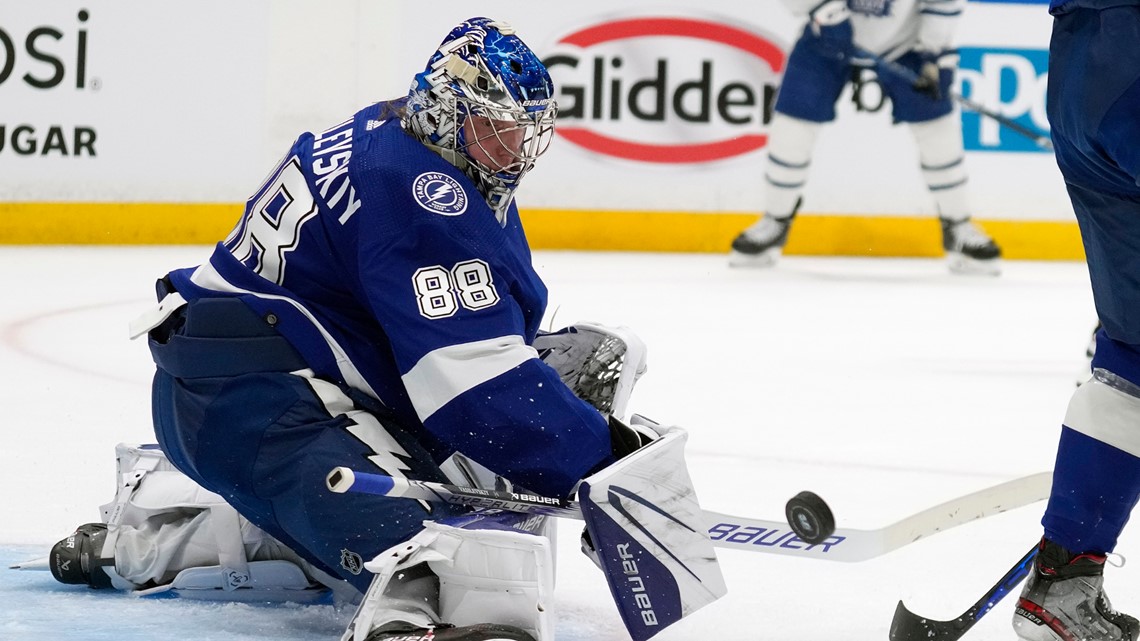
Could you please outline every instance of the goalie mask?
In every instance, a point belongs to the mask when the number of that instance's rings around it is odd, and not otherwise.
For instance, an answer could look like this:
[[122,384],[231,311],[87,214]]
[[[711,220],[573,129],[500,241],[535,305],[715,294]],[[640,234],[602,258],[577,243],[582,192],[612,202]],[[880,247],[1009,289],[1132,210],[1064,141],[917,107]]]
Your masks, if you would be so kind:
[[556,113],[552,82],[544,65],[507,24],[484,18],[471,18],[453,29],[430,60],[424,71],[416,75],[410,91],[404,125],[409,132],[461,169],[472,178],[501,223],[505,222],[505,216],[519,182],[549,145],[553,132]]

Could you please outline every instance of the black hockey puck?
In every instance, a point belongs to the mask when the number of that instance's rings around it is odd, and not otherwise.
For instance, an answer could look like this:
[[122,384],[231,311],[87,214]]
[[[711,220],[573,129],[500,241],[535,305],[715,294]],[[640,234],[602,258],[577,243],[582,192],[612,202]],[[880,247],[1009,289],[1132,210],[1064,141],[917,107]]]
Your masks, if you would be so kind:
[[785,513],[789,526],[800,539],[811,544],[819,544],[826,540],[835,530],[834,516],[825,501],[815,493],[808,491],[803,491],[787,501]]

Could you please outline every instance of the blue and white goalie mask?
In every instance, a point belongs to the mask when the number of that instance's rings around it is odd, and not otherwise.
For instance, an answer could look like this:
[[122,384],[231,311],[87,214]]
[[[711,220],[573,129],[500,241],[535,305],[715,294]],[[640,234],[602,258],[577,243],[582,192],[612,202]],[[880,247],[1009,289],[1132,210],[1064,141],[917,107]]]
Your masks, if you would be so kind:
[[545,67],[508,24],[481,17],[467,20],[452,30],[432,57],[424,71],[416,75],[411,87],[404,124],[407,130],[468,174],[475,182],[491,208],[502,223],[519,182],[546,150],[552,138],[557,109],[553,96],[553,84]]

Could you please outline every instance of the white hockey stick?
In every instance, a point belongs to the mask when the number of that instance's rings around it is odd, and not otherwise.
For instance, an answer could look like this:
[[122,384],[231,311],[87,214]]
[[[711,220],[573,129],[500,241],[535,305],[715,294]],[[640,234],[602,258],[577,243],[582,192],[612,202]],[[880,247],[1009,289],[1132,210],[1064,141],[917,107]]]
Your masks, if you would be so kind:
[[[822,544],[809,544],[796,535],[785,521],[773,521],[734,516],[705,510],[710,538],[716,547],[845,562],[857,562],[877,557],[918,540],[959,525],[1043,500],[1049,496],[1052,472],[1043,472],[1010,481],[956,498],[917,513],[885,527],[873,530],[838,528]],[[581,514],[576,502],[531,494],[468,488],[448,484],[409,480],[337,467],[329,473],[325,483],[332,492],[342,493],[350,491],[463,505],[581,519]]]

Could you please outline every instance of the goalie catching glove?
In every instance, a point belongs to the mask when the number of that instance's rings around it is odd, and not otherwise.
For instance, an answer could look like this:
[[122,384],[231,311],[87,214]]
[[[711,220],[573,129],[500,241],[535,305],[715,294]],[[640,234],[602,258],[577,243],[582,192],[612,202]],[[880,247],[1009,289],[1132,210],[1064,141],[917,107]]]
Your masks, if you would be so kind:
[[556,371],[563,382],[580,398],[593,406],[604,415],[623,417],[635,384],[646,371],[646,345],[630,329],[623,327],[609,327],[601,324],[581,322],[550,333],[540,333],[532,343],[541,360]]

